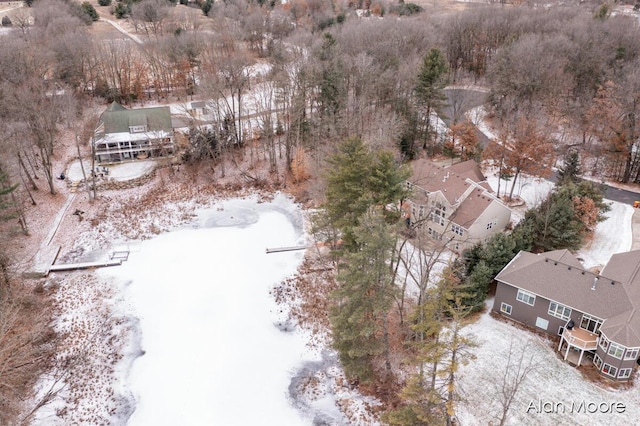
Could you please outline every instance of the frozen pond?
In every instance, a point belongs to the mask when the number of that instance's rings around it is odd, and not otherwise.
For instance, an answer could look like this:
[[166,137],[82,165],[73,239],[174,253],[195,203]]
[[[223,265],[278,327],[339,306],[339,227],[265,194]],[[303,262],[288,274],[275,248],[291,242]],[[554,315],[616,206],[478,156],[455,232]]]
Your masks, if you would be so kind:
[[134,252],[122,266],[101,272],[116,277],[123,285],[123,310],[139,319],[139,346],[145,354],[135,359],[123,386],[135,398],[135,410],[128,425],[308,425],[313,421],[297,411],[288,399],[287,389],[296,370],[314,357],[305,348],[305,340],[299,332],[287,333],[278,330],[279,309],[268,292],[273,286],[296,271],[303,257],[303,251],[265,254],[266,247],[293,246],[304,243],[300,214],[295,205],[284,197],[278,196],[270,203],[259,203],[253,200],[231,200],[220,203],[215,209],[199,212],[197,224],[191,228],[174,231],[142,243],[138,252]]

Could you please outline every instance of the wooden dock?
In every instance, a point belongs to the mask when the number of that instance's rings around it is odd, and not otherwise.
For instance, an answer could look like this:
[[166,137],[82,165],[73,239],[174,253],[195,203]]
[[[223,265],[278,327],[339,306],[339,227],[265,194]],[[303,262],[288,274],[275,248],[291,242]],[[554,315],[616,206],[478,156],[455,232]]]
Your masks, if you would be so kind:
[[268,254],[272,253],[285,252],[292,251],[303,250],[314,247],[314,245],[305,245],[301,246],[284,247],[274,248],[266,248],[266,253]]
[[96,268],[100,267],[117,266],[122,264],[122,259],[117,259],[115,260],[111,260],[91,262],[74,263],[64,264],[55,264],[50,266],[49,270],[50,272],[65,271]]

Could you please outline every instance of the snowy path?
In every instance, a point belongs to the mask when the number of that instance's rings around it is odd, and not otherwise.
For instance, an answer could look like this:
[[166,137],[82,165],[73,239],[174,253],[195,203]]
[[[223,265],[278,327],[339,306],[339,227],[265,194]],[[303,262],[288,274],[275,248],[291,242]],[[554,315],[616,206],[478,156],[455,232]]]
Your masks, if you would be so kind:
[[139,44],[143,44],[143,41],[137,36],[130,33],[125,29],[118,23],[112,20],[104,18],[101,18],[101,20],[106,22],[113,26],[114,28],[134,41]]

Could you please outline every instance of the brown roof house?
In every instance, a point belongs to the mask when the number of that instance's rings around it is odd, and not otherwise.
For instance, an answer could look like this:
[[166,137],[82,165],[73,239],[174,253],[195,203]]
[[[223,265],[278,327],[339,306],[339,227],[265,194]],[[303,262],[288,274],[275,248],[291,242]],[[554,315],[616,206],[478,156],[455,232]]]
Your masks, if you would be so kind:
[[102,114],[95,132],[93,141],[95,158],[98,163],[113,163],[173,155],[175,150],[174,135],[169,107],[158,107],[134,109],[128,109],[114,101]]
[[460,251],[486,239],[495,233],[503,230],[510,222],[511,210],[495,196],[476,162],[472,160],[459,163],[445,168],[423,159],[413,161],[413,174],[407,184],[412,190],[412,194],[404,205],[408,221],[413,225],[427,229],[427,233],[436,240],[446,240],[453,250]]
[[621,381],[628,380],[637,364],[640,348],[640,270],[640,250],[614,254],[599,275],[585,270],[579,261],[566,249],[538,254],[520,251],[496,277],[497,287],[493,310],[516,321],[559,338],[558,350],[562,353],[563,358],[578,366],[591,360],[602,376]]

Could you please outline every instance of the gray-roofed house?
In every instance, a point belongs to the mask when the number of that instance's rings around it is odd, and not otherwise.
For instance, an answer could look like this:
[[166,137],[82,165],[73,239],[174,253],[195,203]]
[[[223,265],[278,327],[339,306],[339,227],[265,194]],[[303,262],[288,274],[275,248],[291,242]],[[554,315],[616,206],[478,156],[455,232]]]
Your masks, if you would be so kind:
[[493,310],[520,323],[554,336],[559,336],[559,347],[563,358],[579,366],[589,359],[603,376],[624,382],[630,378],[636,366],[640,349],[640,315],[637,310],[640,306],[640,250],[613,255],[600,274],[590,272],[566,249],[536,254],[520,251],[496,277],[497,285]]
[[511,210],[495,196],[476,162],[472,160],[459,163],[446,168],[424,159],[419,159],[413,162],[413,173],[407,184],[413,191],[405,206],[410,223],[426,229],[428,234],[436,240],[446,240],[453,250],[460,251],[486,239],[495,233],[503,230],[510,222]]
[[134,109],[128,109],[114,101],[102,114],[94,134],[93,140],[95,160],[99,163],[113,163],[173,155],[175,151],[174,135],[169,107],[158,107]]

